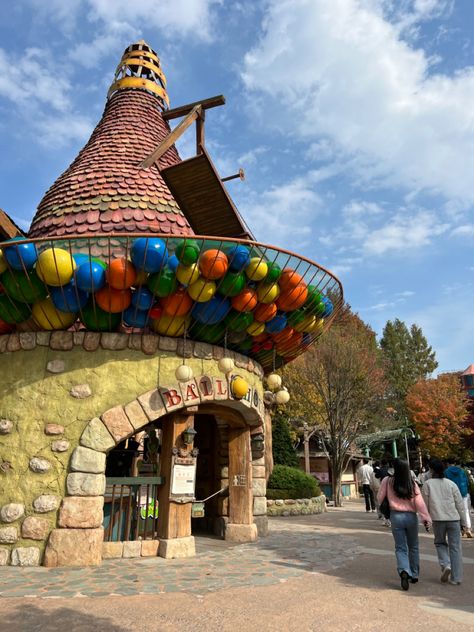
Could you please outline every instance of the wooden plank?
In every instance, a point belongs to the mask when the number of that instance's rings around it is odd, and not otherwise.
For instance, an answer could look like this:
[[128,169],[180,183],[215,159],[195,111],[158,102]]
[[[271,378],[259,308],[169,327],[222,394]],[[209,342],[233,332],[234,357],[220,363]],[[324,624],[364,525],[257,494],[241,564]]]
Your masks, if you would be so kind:
[[250,430],[247,426],[246,428],[229,428],[229,523],[236,524],[251,524],[253,521],[253,507],[251,454],[250,447]]
[[196,105],[201,105],[203,110],[212,108],[226,104],[224,95],[218,95],[213,97],[188,104],[171,109],[168,110],[163,113],[162,116],[164,120],[169,120],[174,118],[178,118],[185,115],[193,109]]

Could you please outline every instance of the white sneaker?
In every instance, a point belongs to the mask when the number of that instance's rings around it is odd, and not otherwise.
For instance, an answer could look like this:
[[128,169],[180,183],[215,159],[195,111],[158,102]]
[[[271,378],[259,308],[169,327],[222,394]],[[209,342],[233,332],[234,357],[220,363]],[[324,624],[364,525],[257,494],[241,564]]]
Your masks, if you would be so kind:
[[450,567],[446,567],[442,569],[442,573],[440,579],[441,582],[443,583],[447,583],[450,577],[451,573],[451,569]]
[[449,582],[450,585],[459,585],[462,583],[460,582],[454,581],[450,579]]

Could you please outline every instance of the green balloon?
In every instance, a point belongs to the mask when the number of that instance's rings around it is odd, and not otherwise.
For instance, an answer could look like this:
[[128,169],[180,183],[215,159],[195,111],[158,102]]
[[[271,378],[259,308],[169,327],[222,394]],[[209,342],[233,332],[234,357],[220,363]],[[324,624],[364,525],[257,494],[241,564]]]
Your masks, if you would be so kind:
[[16,324],[21,323],[29,319],[32,314],[28,305],[24,303],[15,301],[3,293],[0,297],[0,319],[9,324]]
[[156,296],[163,298],[168,296],[175,292],[177,285],[175,274],[170,268],[164,267],[161,271],[151,274],[148,279],[147,284],[152,293]]
[[97,257],[92,257],[92,261],[98,264],[99,265],[105,270],[107,269],[107,263],[101,259]]
[[178,242],[176,247],[175,254],[181,263],[186,266],[190,266],[198,260],[200,252],[200,248],[196,241],[189,239],[185,239]]
[[88,330],[93,331],[115,331],[120,323],[121,319],[120,313],[114,313],[106,312],[97,305],[94,305],[91,301],[81,310],[81,320]]
[[266,283],[271,283],[275,282],[280,278],[282,271],[280,267],[275,263],[273,262],[267,262],[268,270],[265,280]]
[[325,305],[322,301],[321,294],[317,287],[312,285],[308,285],[308,293],[307,298],[304,304],[304,308],[311,312],[316,314],[323,313],[325,309]]
[[238,349],[244,353],[248,353],[252,347],[253,345],[253,341],[252,337],[248,337],[238,345]]
[[253,322],[254,318],[252,312],[239,312],[236,310],[231,310],[224,320],[225,325],[232,331],[237,332],[245,331],[249,325]]
[[308,316],[308,312],[307,312],[302,309],[298,309],[290,313],[288,313],[287,320],[288,324],[293,327],[301,322]]
[[47,289],[43,281],[39,278],[34,270],[29,271],[26,275],[23,271],[9,270],[0,276],[1,283],[10,297],[22,303],[33,303],[41,300],[47,296]]
[[201,341],[206,342],[210,344],[216,344],[223,340],[226,330],[225,323],[221,322],[213,325],[203,325],[199,323],[195,323],[195,329],[197,338]]
[[244,289],[246,282],[246,278],[244,273],[240,272],[228,272],[224,277],[219,284],[218,288],[218,292],[224,296],[228,297],[232,297],[237,295]]

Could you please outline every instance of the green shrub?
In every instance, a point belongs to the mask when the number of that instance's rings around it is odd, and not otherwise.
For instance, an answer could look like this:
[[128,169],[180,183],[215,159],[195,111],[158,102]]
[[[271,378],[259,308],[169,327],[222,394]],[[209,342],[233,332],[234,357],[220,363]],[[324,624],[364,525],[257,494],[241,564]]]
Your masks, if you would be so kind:
[[272,450],[274,463],[280,465],[284,465],[293,467],[297,467],[299,460],[292,443],[289,426],[287,421],[282,416],[277,413],[274,416],[272,420]]
[[318,483],[315,478],[296,468],[283,465],[275,465],[267,486],[267,498],[274,499],[283,499],[290,498],[294,499],[303,498],[309,498],[321,495],[321,491]]

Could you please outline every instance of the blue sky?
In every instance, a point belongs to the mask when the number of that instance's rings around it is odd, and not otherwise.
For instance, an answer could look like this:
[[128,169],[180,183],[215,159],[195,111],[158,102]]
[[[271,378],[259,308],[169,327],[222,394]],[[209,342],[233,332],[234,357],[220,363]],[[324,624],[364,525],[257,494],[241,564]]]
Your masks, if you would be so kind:
[[[229,182],[230,193],[259,240],[296,251],[334,270],[343,282],[347,301],[379,334],[387,320],[397,318],[420,325],[436,351],[441,370],[463,369],[474,360],[470,314],[474,313],[473,285],[474,191],[474,7],[470,0],[143,0],[139,3],[122,0],[19,0],[8,7],[8,19],[1,20],[0,131],[2,140],[0,206],[26,229],[43,194],[76,155],[101,116],[108,87],[124,47],[142,37],[159,53],[167,77],[171,107],[222,93],[228,98],[226,106],[209,112],[206,121],[207,145],[223,177],[245,168],[246,182]],[[193,135],[190,131],[179,147],[184,157],[193,153]]]

